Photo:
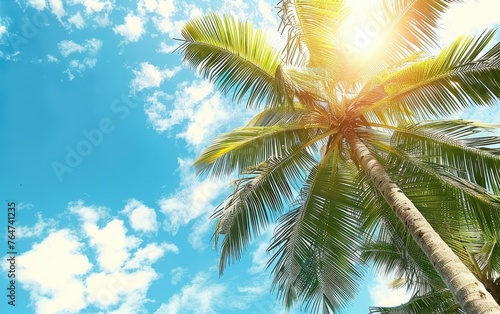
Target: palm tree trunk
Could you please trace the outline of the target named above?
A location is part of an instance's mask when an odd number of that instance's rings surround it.
[[[353,152],[355,158],[365,172],[371,179],[375,187],[384,197],[387,202],[407,228],[414,239],[427,256],[458,303],[465,312],[473,314],[500,313],[500,307],[491,295],[454,253],[436,232],[412,202],[390,178],[385,170],[355,133],[351,130],[345,133],[346,139]]]

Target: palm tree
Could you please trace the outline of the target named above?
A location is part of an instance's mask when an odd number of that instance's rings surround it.
[[[489,193],[500,186],[500,158],[487,139],[470,132],[463,138],[468,129],[480,130],[483,126],[463,121],[435,122],[472,106],[494,104],[500,93],[500,44],[488,48],[495,34],[490,30],[477,37],[462,36],[435,56],[428,56],[429,46],[437,43],[436,28],[439,17],[454,0],[384,0],[380,21],[384,26],[379,40],[368,53],[355,55],[345,47],[338,36],[350,12],[345,1],[281,0],[280,4],[281,32],[286,35],[286,43],[281,54],[272,46],[264,33],[249,22],[239,22],[227,15],[208,14],[191,20],[182,29],[183,42],[180,47],[184,61],[234,99],[260,111],[247,125],[220,136],[200,155],[194,165],[199,173],[220,178],[237,173],[233,191],[216,210],[215,246],[222,234],[220,273],[231,263],[240,258],[251,241],[273,222],[279,220],[269,251],[273,253],[269,263],[274,277],[273,288],[288,308],[298,302],[313,312],[336,312],[353,298],[363,275],[361,249],[377,232],[377,216],[367,219],[366,213],[383,200],[421,249],[463,310],[469,313],[500,313],[500,308],[479,280],[471,273],[452,249],[457,240],[446,232],[441,236],[442,229],[431,226],[450,226],[462,220],[488,234],[497,234],[500,224],[499,200]],[[427,182],[439,187],[437,194],[427,195],[424,188]],[[443,208],[436,208],[442,196],[448,201]]]

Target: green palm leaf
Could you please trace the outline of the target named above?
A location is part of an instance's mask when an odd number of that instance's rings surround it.
[[[264,103],[270,107],[277,107],[285,102],[285,95],[279,95],[275,75],[280,63],[278,54],[271,45],[262,31],[255,29],[250,22],[242,23],[227,15],[208,14],[191,20],[180,30],[185,42],[178,48],[184,55],[184,61],[196,68],[204,77],[217,84],[223,93],[232,93],[235,101],[247,100],[247,105],[254,106]]]
[[[496,45],[481,57],[479,56],[494,36],[494,31],[487,31],[482,35],[475,38],[465,36],[460,38],[440,53],[437,57],[418,62],[404,68],[388,76],[383,84],[387,96],[375,102],[364,107],[354,108],[356,112],[379,116],[386,116],[385,120],[400,121],[406,121],[413,116],[419,120],[447,116],[475,105],[492,105],[500,95],[500,44]]]
[[[200,173],[206,173],[216,177],[231,175],[236,170],[241,173],[273,157],[282,156],[289,147],[296,146],[309,141],[315,137],[319,128],[325,127],[306,116],[307,111],[299,109],[289,113],[276,110],[267,110],[258,115],[248,123],[246,127],[236,129],[217,138],[211,144],[198,158],[194,164],[196,170]]]
[[[310,169],[316,164],[316,160],[304,149],[290,148],[283,157],[272,158],[255,167],[246,171],[247,176],[236,181],[233,193],[217,208],[212,217],[218,219],[214,233],[215,246],[217,246],[219,236],[224,235],[221,247],[220,274],[224,271],[227,266],[236,260],[239,260],[253,238],[257,237],[277,216],[281,214],[286,203],[292,199],[294,190],[293,183],[299,182],[304,173]]]
[[[405,151],[418,154],[425,157],[426,161],[447,166],[450,169],[454,169],[453,173],[458,176],[480,185],[493,193],[498,193],[500,185],[500,156],[498,147],[500,143],[500,136],[485,136],[491,127],[485,124],[477,124],[471,121],[455,120],[453,121],[437,121],[422,123],[404,128],[396,129],[392,137],[392,144],[398,147],[404,147]]]
[[[330,162],[325,162],[312,171],[304,186],[296,203],[292,210],[283,216],[273,238],[269,251],[275,251],[268,265],[273,265],[274,280],[273,287],[288,308],[298,301],[303,302],[306,310],[316,313],[326,313],[335,312],[348,304],[357,291],[359,279],[362,275],[360,266],[355,262],[359,260],[359,250],[362,238],[358,231],[358,216],[360,209],[356,205],[360,190],[358,186],[352,184],[352,168],[346,165],[338,167]]]

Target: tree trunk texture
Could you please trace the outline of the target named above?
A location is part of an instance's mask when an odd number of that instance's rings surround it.
[[[401,221],[407,228],[414,239],[429,259],[454,297],[456,301],[467,314],[487,314],[500,313],[500,307],[485,287],[469,270],[441,238],[411,201],[391,179],[383,167],[370,152],[366,146],[353,131],[347,131],[346,139],[361,167],[371,179],[375,187],[382,195]]]

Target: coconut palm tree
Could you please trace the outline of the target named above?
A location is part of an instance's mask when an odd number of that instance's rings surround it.
[[[500,186],[500,159],[491,141],[472,131],[480,130],[484,126],[464,121],[439,121],[469,107],[494,104],[500,93],[500,44],[491,45],[495,32],[487,31],[476,37],[463,36],[435,55],[430,55],[437,45],[436,27],[440,16],[454,0],[383,0],[383,9],[376,19],[381,26],[378,38],[362,53],[345,44],[342,26],[348,24],[349,6],[342,0],[283,0],[279,3],[280,31],[287,38],[281,53],[270,43],[266,34],[248,22],[239,22],[227,15],[209,14],[190,20],[182,30],[183,42],[179,48],[186,62],[235,101],[260,110],[247,125],[220,136],[194,162],[198,173],[221,178],[237,173],[233,191],[215,211],[215,246],[222,235],[220,272],[242,255],[250,243],[274,222],[278,222],[269,250],[272,254],[269,263],[274,276],[273,287],[287,308],[299,302],[312,312],[337,312],[354,297],[363,276],[361,249],[377,232],[377,219],[384,215],[366,215],[381,202],[387,204],[384,210],[391,210],[426,256],[461,308],[468,313],[500,313],[500,308],[481,282],[475,277],[452,250],[460,239],[440,229],[465,220],[469,226],[494,235],[500,227],[500,201],[489,193]],[[428,194],[425,189],[426,182],[438,187],[436,194]]]

